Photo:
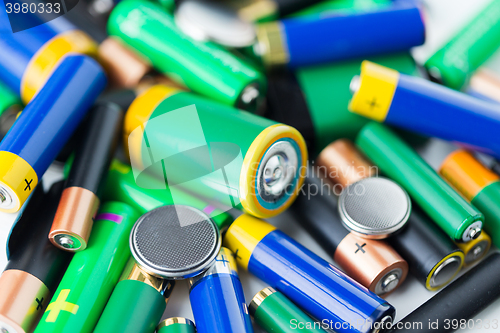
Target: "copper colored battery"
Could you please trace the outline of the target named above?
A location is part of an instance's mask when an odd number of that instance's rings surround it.
[[[367,160],[351,141],[344,139],[339,139],[330,144],[322,150],[317,159],[316,162],[318,169],[319,176],[329,180],[333,183],[340,184],[344,188],[360,180],[377,175],[377,168],[371,164],[367,162]]]
[[[64,250],[71,251],[81,251],[85,249],[93,226],[93,220],[100,203],[99,196],[103,182],[118,142],[123,120],[123,111],[114,103],[98,103],[91,109],[89,117],[84,125],[84,132],[78,139],[75,157],[70,170],[49,235],[49,238],[54,245]]]
[[[98,49],[98,56],[101,63],[104,67],[109,75],[111,85],[118,88],[131,88],[136,86],[141,80],[151,69],[151,67],[148,62],[140,57],[133,51],[129,49],[121,42],[114,37],[107,37],[100,45]]]
[[[36,323],[43,314],[52,294],[56,289],[73,255],[58,249],[50,244],[47,237],[64,184],[60,182],[53,185],[48,193],[43,193],[43,185],[39,184],[32,195],[20,219],[13,227],[8,243],[9,260],[5,269],[0,278],[0,332],[17,333],[27,333],[32,331]]]
[[[408,264],[393,248],[384,241],[368,239],[363,238],[347,230],[343,225],[338,211],[334,202],[335,198],[319,194],[313,195],[313,186],[319,186],[313,180],[306,178],[303,188],[311,195],[299,195],[291,209],[297,220],[325,251],[330,254],[341,269],[358,282],[378,295],[385,296],[398,287],[405,280],[408,270]]]

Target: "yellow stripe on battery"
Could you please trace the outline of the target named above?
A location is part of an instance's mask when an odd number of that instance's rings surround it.
[[[253,251],[259,242],[268,234],[276,229],[275,227],[268,223],[251,216],[244,214],[236,219],[227,230],[224,239],[224,244],[223,246],[232,250],[238,264],[242,267],[246,269],[248,268],[248,264]],[[248,227],[249,224],[251,228]]]
[[[24,203],[35,188],[38,183],[38,177],[32,166],[22,158],[10,152],[4,151],[0,151],[0,173],[0,182],[7,191],[9,193],[4,193],[0,192],[0,200],[5,204],[5,208],[2,208],[2,211],[8,213],[16,213],[20,208],[22,203]]]
[[[164,99],[180,91],[178,88],[169,87],[162,85],[155,85],[136,97],[126,113],[124,121],[124,143],[125,147],[129,147],[128,153],[132,156],[141,156],[141,150],[143,139],[143,134],[145,129],[145,125],[156,108]],[[144,170],[141,159],[134,159],[135,166],[141,170]],[[134,131],[135,129],[140,127],[142,131]]]
[[[45,83],[62,58],[69,53],[77,53],[86,54],[95,57],[97,54],[97,44],[85,33],[79,30],[73,30],[59,34],[48,41],[31,59],[23,75],[21,82],[21,98],[26,105],[35,95]]]
[[[251,145],[244,159],[240,176],[240,182],[239,186],[241,195],[240,200],[245,211],[252,215],[264,218],[282,213],[291,205],[294,199],[301,189],[306,173],[306,163],[308,154],[304,139],[300,133],[292,127],[280,124],[276,124],[267,128],[258,135]],[[265,208],[259,203],[257,199],[258,195],[256,186],[255,185],[257,177],[257,168],[254,167],[260,164],[261,160],[270,146],[281,138],[289,138],[295,141],[299,146],[302,156],[302,165],[299,165],[300,173],[297,186],[296,185],[294,195],[291,195],[287,202],[277,210],[272,211]],[[252,193],[248,193],[249,188]]]
[[[445,283],[441,284],[440,285],[436,287],[432,287],[430,283],[432,278],[433,278],[435,271],[439,268],[440,268],[443,263],[452,257],[458,256],[461,260],[461,264],[460,267],[462,267],[465,260],[464,254],[460,251],[456,251],[443,258],[439,263],[435,265],[429,274],[428,274],[426,282],[426,288],[431,291],[435,291],[439,290],[442,286],[447,284],[448,283],[457,275],[460,270],[461,269],[457,269],[455,274]]]
[[[361,73],[359,78],[350,84],[356,87],[351,87],[355,92],[349,104],[349,110],[355,113],[380,122],[384,121],[389,111],[394,95],[398,83],[399,75],[397,71],[384,67],[368,61],[363,61],[361,68]]]
[[[479,236],[479,237],[468,242],[464,243],[456,243],[457,246],[463,251],[464,255],[464,266],[467,267],[477,262],[485,256],[490,249],[492,240],[490,236],[483,230]]]

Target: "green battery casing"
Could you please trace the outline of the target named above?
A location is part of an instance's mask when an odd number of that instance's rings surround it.
[[[485,222],[484,229],[492,239],[493,244],[500,248],[500,181],[496,181],[482,189],[471,201],[472,205],[484,214],[485,218]]]
[[[190,322],[182,322],[169,323],[163,326],[160,324],[157,329],[157,333],[196,333],[196,329],[193,323],[189,321]]]
[[[362,59],[332,64],[303,68],[296,71],[297,80],[304,93],[306,102],[315,133],[315,152],[318,153],[333,141],[342,138],[348,138],[353,140],[362,127],[368,123],[368,119],[348,111],[348,105],[352,95],[349,89],[350,82],[354,76],[359,74]],[[371,58],[375,62],[409,75],[419,75],[415,62],[409,53],[404,53]]]
[[[266,296],[254,311],[253,316],[255,322],[268,333],[293,333],[298,331],[311,333],[326,332],[320,328],[320,323],[315,322],[280,292],[272,290],[272,294]]]
[[[166,306],[165,298],[155,289],[151,286],[143,282],[134,280],[122,280],[116,286],[95,328],[94,333],[153,333],[165,310]]]
[[[154,67],[174,80],[194,91],[207,96],[222,103],[250,110],[241,103],[243,91],[249,86],[254,85],[259,92],[261,97],[265,96],[266,82],[264,75],[251,66],[214,43],[196,41],[186,36],[176,27],[173,17],[164,11],[159,5],[147,1],[135,0],[119,2],[111,14],[108,23],[108,33],[118,37],[144,57],[149,60]]]
[[[322,1],[290,15],[288,16],[291,17],[304,16],[321,14],[326,13],[331,11],[348,10],[364,10],[376,8],[382,5],[388,5],[392,2],[389,0],[330,0],[326,1]]]
[[[122,163],[115,159],[112,163],[106,179],[106,183],[102,197],[104,201],[110,200],[123,202],[130,205],[136,209],[142,214],[161,206],[175,204],[187,205],[198,209],[204,212],[215,221],[220,231],[222,230],[234,220],[231,215],[185,192],[178,190],[175,191],[175,199],[167,185],[164,189],[150,189],[154,186],[147,186],[150,184],[157,184],[159,180],[147,174],[141,174],[141,185],[146,187],[139,186],[136,181],[131,167]]]
[[[0,136],[2,137],[6,134],[17,114],[22,108],[22,103],[19,97],[8,87],[2,82],[0,82]]]
[[[487,6],[468,24],[445,45],[426,61],[425,66],[430,75],[448,87],[459,90],[465,86],[473,72],[481,65],[497,50],[500,45],[500,1],[494,0]]]
[[[307,158],[307,151],[304,140],[300,133],[292,127],[225,105],[190,92],[176,90],[163,86],[154,86],[137,98],[129,109],[125,118],[125,134],[134,172],[148,173],[153,175],[172,191],[179,187],[225,206],[243,210],[252,215],[263,218],[275,216],[289,207],[297,195],[303,180]],[[260,172],[271,156],[288,153],[281,150],[283,146],[287,147],[289,153],[286,158],[293,155],[296,167],[289,172],[288,191],[282,191],[277,199],[265,201],[262,189],[258,185]],[[141,175],[136,180],[141,187]]]
[[[425,162],[418,154],[387,127],[379,123],[372,122],[364,126],[357,137],[356,143],[368,158],[372,160],[374,164],[378,166],[382,172],[399,183],[432,219],[452,239],[457,242],[464,242],[463,237],[467,228],[477,221],[481,223],[485,220],[483,214],[470,204],[460,195]]]
[[[134,224],[140,215],[135,209],[126,204],[119,202],[106,202],[101,208],[96,218],[87,249],[75,254],[54,295],[36,329],[35,333],[91,333],[95,326],[130,256],[129,243],[129,235]]]

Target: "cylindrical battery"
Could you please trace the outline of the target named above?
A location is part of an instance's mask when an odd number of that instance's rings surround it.
[[[497,1],[492,1],[474,18],[466,25],[447,43],[425,62],[425,66],[431,77],[449,87],[458,90],[462,88],[467,82],[471,74],[495,52],[500,45],[500,3]]]
[[[373,122],[366,125],[358,135],[356,142],[366,156],[378,166],[382,172],[396,181],[407,190],[410,195],[423,209],[445,232],[449,237],[458,242],[465,242],[478,237],[481,231],[484,219],[483,215],[460,195],[443,179],[409,146],[388,128],[381,124]]]
[[[17,95],[6,85],[2,82],[0,82],[0,138],[3,138],[10,128],[11,127],[22,108],[22,104]]]
[[[249,110],[256,109],[264,95],[266,82],[265,77],[251,66],[215,44],[196,41],[184,35],[175,25],[173,18],[162,10],[160,6],[154,3],[134,0],[118,4],[112,12],[108,24],[108,30],[110,34],[118,37],[152,63],[155,68],[182,83],[192,90],[226,104]]]
[[[457,245],[419,209],[413,205],[413,210],[404,229],[397,234],[390,237],[387,241],[409,264],[410,273],[429,290],[435,291],[447,284],[456,276],[462,267],[464,260],[464,255]]]
[[[416,2],[410,1],[398,1],[391,5],[369,10],[351,11],[347,13],[337,13],[333,11],[320,15],[284,19],[279,21],[258,25],[256,52],[261,55],[263,62],[267,65],[286,65],[292,68],[344,60],[360,58],[389,53],[406,51],[415,46],[423,44],[425,39],[425,28],[420,9]]]
[[[316,196],[311,189],[308,196],[300,194],[290,209],[299,223],[339,265],[342,270],[355,280],[376,294],[384,296],[398,287],[405,279],[408,272],[408,264],[397,252],[384,241],[363,238],[349,231],[343,226],[339,212],[319,191],[315,191]],[[308,190],[315,184],[306,178],[305,185]]]
[[[349,90],[349,83],[354,75],[358,74],[362,59],[344,61],[336,63],[302,68],[297,69],[294,74],[280,75],[273,75],[269,77],[269,84],[267,98],[268,107],[266,113],[266,117],[291,126],[299,130],[306,140],[311,157],[315,158],[325,147],[335,140],[342,138],[347,138],[353,140],[359,131],[369,120],[363,117],[348,111],[348,103],[352,95]],[[414,61],[409,53],[400,53],[367,58],[375,62],[409,75],[419,75]]]
[[[88,333],[92,332],[130,256],[130,251],[128,243],[130,232],[139,215],[137,211],[128,205],[118,202],[107,202],[100,209],[89,241],[89,245],[85,251],[75,254],[50,303],[35,332]]]
[[[139,268],[131,258],[123,273],[122,279],[115,287],[101,315],[93,332],[96,333],[153,333],[164,312],[172,290],[175,284],[175,280],[166,280],[153,276]]]
[[[416,331],[425,333],[438,332],[452,332],[462,328],[467,328],[468,320],[476,315],[500,297],[500,287],[497,279],[492,277],[500,276],[500,253],[497,252],[490,255],[473,269],[470,270],[443,290],[434,296],[403,319],[398,323],[393,325],[396,328],[391,331],[395,333]],[[414,323],[423,323],[417,329]]]
[[[298,328],[301,332],[312,333],[320,333],[325,331],[321,327],[321,323],[315,322],[309,317],[292,302],[281,293],[268,286],[255,295],[249,305],[249,312],[255,322],[267,332],[278,333],[294,333]]]
[[[146,174],[141,174],[140,183],[136,182],[132,169],[129,165],[122,164],[122,163],[114,159],[108,172],[102,197],[103,201],[111,200],[123,202],[135,208],[142,214],[162,206],[176,204],[191,206],[200,210],[209,216],[216,224],[221,231],[230,224],[234,220],[232,216],[226,212],[211,205],[206,202],[183,191],[164,187],[161,189],[151,189],[152,185],[157,184],[159,180]]]
[[[100,92],[105,88],[106,78],[100,66],[92,59],[83,55],[67,55],[34,99],[29,103],[0,144],[0,158],[2,162],[0,169],[0,210],[6,212],[17,212],[23,204],[47,169],[81,121],[89,108]]]
[[[9,240],[10,256],[6,267],[0,278],[0,331],[5,330],[10,333],[27,333],[32,331],[36,322],[42,315],[50,299],[70,262],[72,255],[54,247],[47,238],[51,223],[57,208],[57,204],[63,188],[63,181],[53,185],[48,193],[44,195],[42,186],[38,187],[19,221],[15,225]]]
[[[159,324],[156,329],[157,333],[196,333],[196,328],[193,322],[187,318],[179,317],[174,317],[166,319]]]
[[[346,139],[340,139],[333,142],[321,151],[316,161],[317,170],[318,176],[340,186],[343,189],[365,178],[378,175],[378,168],[368,162],[365,158],[352,142]]]
[[[282,212],[292,203],[299,191],[306,170],[307,152],[304,140],[300,133],[293,128],[210,100],[192,93],[184,92],[165,86],[157,85],[144,92],[133,103],[126,114],[124,131],[134,172],[147,171],[162,179],[161,188],[181,186],[230,207],[242,209],[252,215],[265,218],[274,216]]]
[[[108,103],[101,103],[93,107],[88,118],[84,124],[82,136],[77,138],[77,147],[69,175],[49,234],[49,238],[54,245],[64,250],[71,251],[81,251],[86,249],[95,216],[100,203],[99,197],[102,191],[105,177],[118,142],[123,124],[123,112],[116,104]]]
[[[248,313],[241,282],[238,276],[234,255],[229,249],[222,247],[213,265],[203,273],[194,278],[189,279],[190,289],[189,295],[192,309],[197,328],[197,333],[230,333],[234,332],[249,333],[253,332],[251,321]]]
[[[59,17],[50,21],[46,22],[35,13],[28,11],[23,19],[34,21],[39,21],[40,24],[29,29],[13,33],[11,29],[8,16],[6,11],[3,7],[0,11],[0,28],[2,36],[0,40],[0,48],[2,52],[0,56],[0,79],[7,84],[15,92],[21,96],[24,103],[28,103],[42,87],[61,60],[70,53],[77,53],[95,55],[97,50],[97,45],[87,34],[77,28],[63,17]]]
[[[235,220],[226,233],[224,241],[225,246],[235,253],[236,259],[238,264],[286,296],[298,306],[318,320],[326,320],[336,332],[378,332],[376,328],[381,322],[392,322],[395,315],[395,309],[388,303],[349,277],[329,263],[316,255],[268,223],[248,215],[242,215]]]
[[[500,129],[500,104],[485,101],[420,78],[407,76],[391,69],[367,61],[363,61],[361,68],[361,76],[355,77],[351,83],[351,88],[354,94],[349,106],[349,110],[369,118],[428,136],[461,143],[480,151],[500,156],[500,142],[496,134]],[[481,135],[469,135],[471,128],[481,128]]]
[[[484,228],[493,239],[494,244],[500,247],[500,176],[488,169],[471,154],[463,150],[458,150],[447,156],[440,168],[440,172],[447,181],[451,184],[469,201],[480,211],[484,214],[485,218]]]
[[[483,230],[479,237],[466,243],[457,243],[457,246],[463,251],[464,255],[464,266],[470,266],[478,262],[483,259],[488,252],[491,246],[492,241],[490,236]]]

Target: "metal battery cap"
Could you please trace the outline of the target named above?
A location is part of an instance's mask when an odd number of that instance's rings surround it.
[[[132,254],[137,263],[142,269],[151,274],[166,279],[183,279],[193,277],[203,272],[213,264],[221,248],[221,238],[215,222],[202,212],[192,207],[181,205],[167,205],[155,209],[141,216],[132,229],[130,240],[130,246]]]
[[[407,223],[411,210],[411,202],[408,194],[402,187],[393,181],[382,177],[369,177],[361,180],[348,186],[340,195],[338,206],[341,218],[345,227],[361,237],[372,239],[384,239],[400,230]]]
[[[203,41],[212,41],[224,46],[237,48],[251,46],[255,41],[256,37],[256,33],[253,25],[239,18],[237,12],[223,5],[213,1],[191,0],[184,0],[177,8],[175,15],[175,21],[178,27],[187,35],[196,40]]]

